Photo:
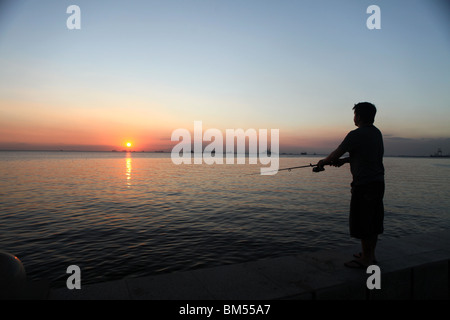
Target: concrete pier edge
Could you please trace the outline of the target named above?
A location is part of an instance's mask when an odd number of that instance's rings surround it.
[[[370,274],[364,269],[351,269],[344,266],[344,262],[351,260],[353,254],[361,251],[358,243],[347,248],[336,250],[327,250],[216,267],[137,278],[130,278],[97,284],[81,285],[81,289],[51,288],[44,289],[45,285],[30,285],[35,293],[24,296],[33,299],[66,300],[254,300],[422,300],[449,299],[450,230],[443,230],[427,234],[408,236],[392,239],[380,239],[377,248],[378,265],[381,271],[381,289],[368,290],[366,282]]]

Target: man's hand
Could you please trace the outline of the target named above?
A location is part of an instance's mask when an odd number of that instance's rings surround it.
[[[339,165],[336,166],[340,166],[344,164],[346,162],[341,163],[340,158],[345,152],[345,150],[344,150],[339,147],[331,153],[325,158],[321,160],[317,163],[318,170],[323,169],[325,168],[322,168],[326,165],[334,165],[334,161],[335,162]],[[349,158],[344,158],[347,159]]]
[[[337,167],[339,167],[349,162],[349,158],[342,158],[332,161],[331,162],[326,159],[319,160],[317,164],[317,170],[321,172],[325,165],[331,165]]]
[[[323,168],[325,164],[324,159],[320,160],[319,161],[317,164],[318,169],[319,168]]]
[[[344,159],[339,159],[332,162],[331,165],[337,167],[339,167],[343,165],[348,162],[349,158],[342,158]]]
[[[322,160],[320,160],[313,169],[313,172],[320,172],[325,170],[324,167],[325,163],[324,159]]]

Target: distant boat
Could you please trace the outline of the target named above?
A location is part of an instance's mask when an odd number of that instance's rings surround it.
[[[430,155],[430,157],[450,157],[450,154],[444,155],[443,156],[441,148],[438,148],[436,153],[434,155]]]

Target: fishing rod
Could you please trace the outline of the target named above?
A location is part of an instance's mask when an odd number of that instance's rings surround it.
[[[282,171],[286,170],[290,172],[291,170],[300,168],[313,167],[313,172],[320,172],[326,170],[322,167],[318,167],[318,165],[317,164],[313,164],[309,163],[311,164],[307,165],[292,167],[279,169],[278,171]]]
[[[286,170],[290,172],[293,169],[304,168],[309,167],[313,167],[313,172],[320,172],[325,170],[325,168],[323,166],[319,167],[318,164],[311,164],[311,163],[308,165],[298,166],[286,168],[279,169],[277,170],[272,170],[275,171],[281,171]],[[334,166],[340,166],[344,163],[348,162],[348,159],[350,158],[343,158],[329,164],[326,165]],[[339,165],[339,161],[344,161]]]
[[[286,171],[286,170],[290,172],[291,170],[295,169],[311,167],[313,168],[313,172],[320,172],[326,170],[322,167],[318,167],[318,165],[316,164],[311,164],[311,163],[308,165],[298,166],[286,168],[284,168],[276,170],[269,171],[269,172],[276,171]],[[259,175],[259,173],[254,173],[252,174],[248,174],[251,175]]]
[[[269,171],[269,172],[280,171],[289,171],[289,172],[294,169],[312,167],[313,169],[312,171],[317,173],[325,170],[326,169],[322,166],[319,167],[318,164],[311,164],[311,163],[308,165],[298,166],[292,167]],[[345,163],[348,163],[349,161],[349,157],[345,158],[342,158],[328,164],[327,165],[340,167],[341,166]],[[255,174],[251,174],[249,175],[253,175]]]

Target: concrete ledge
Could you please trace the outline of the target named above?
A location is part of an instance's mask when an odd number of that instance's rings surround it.
[[[366,281],[369,276],[364,269],[348,269],[342,263],[352,259],[352,254],[361,250],[359,244],[337,251],[325,251],[210,268],[138,278],[123,279],[118,281],[82,286],[81,290],[54,289],[49,292],[48,299],[66,299],[99,300],[103,299],[166,300],[337,300],[345,299],[350,300],[435,299],[449,299],[450,229],[435,233],[380,241],[377,252],[381,274],[381,289],[367,290]]]
[[[438,262],[430,263],[412,268],[413,283],[412,294],[414,299],[443,299],[449,297],[449,283],[448,270],[449,261],[440,261]]]
[[[45,280],[38,281],[25,281],[20,284],[16,284],[14,288],[8,287],[4,287],[0,286],[0,300],[45,300],[48,298],[49,290],[49,282]]]

